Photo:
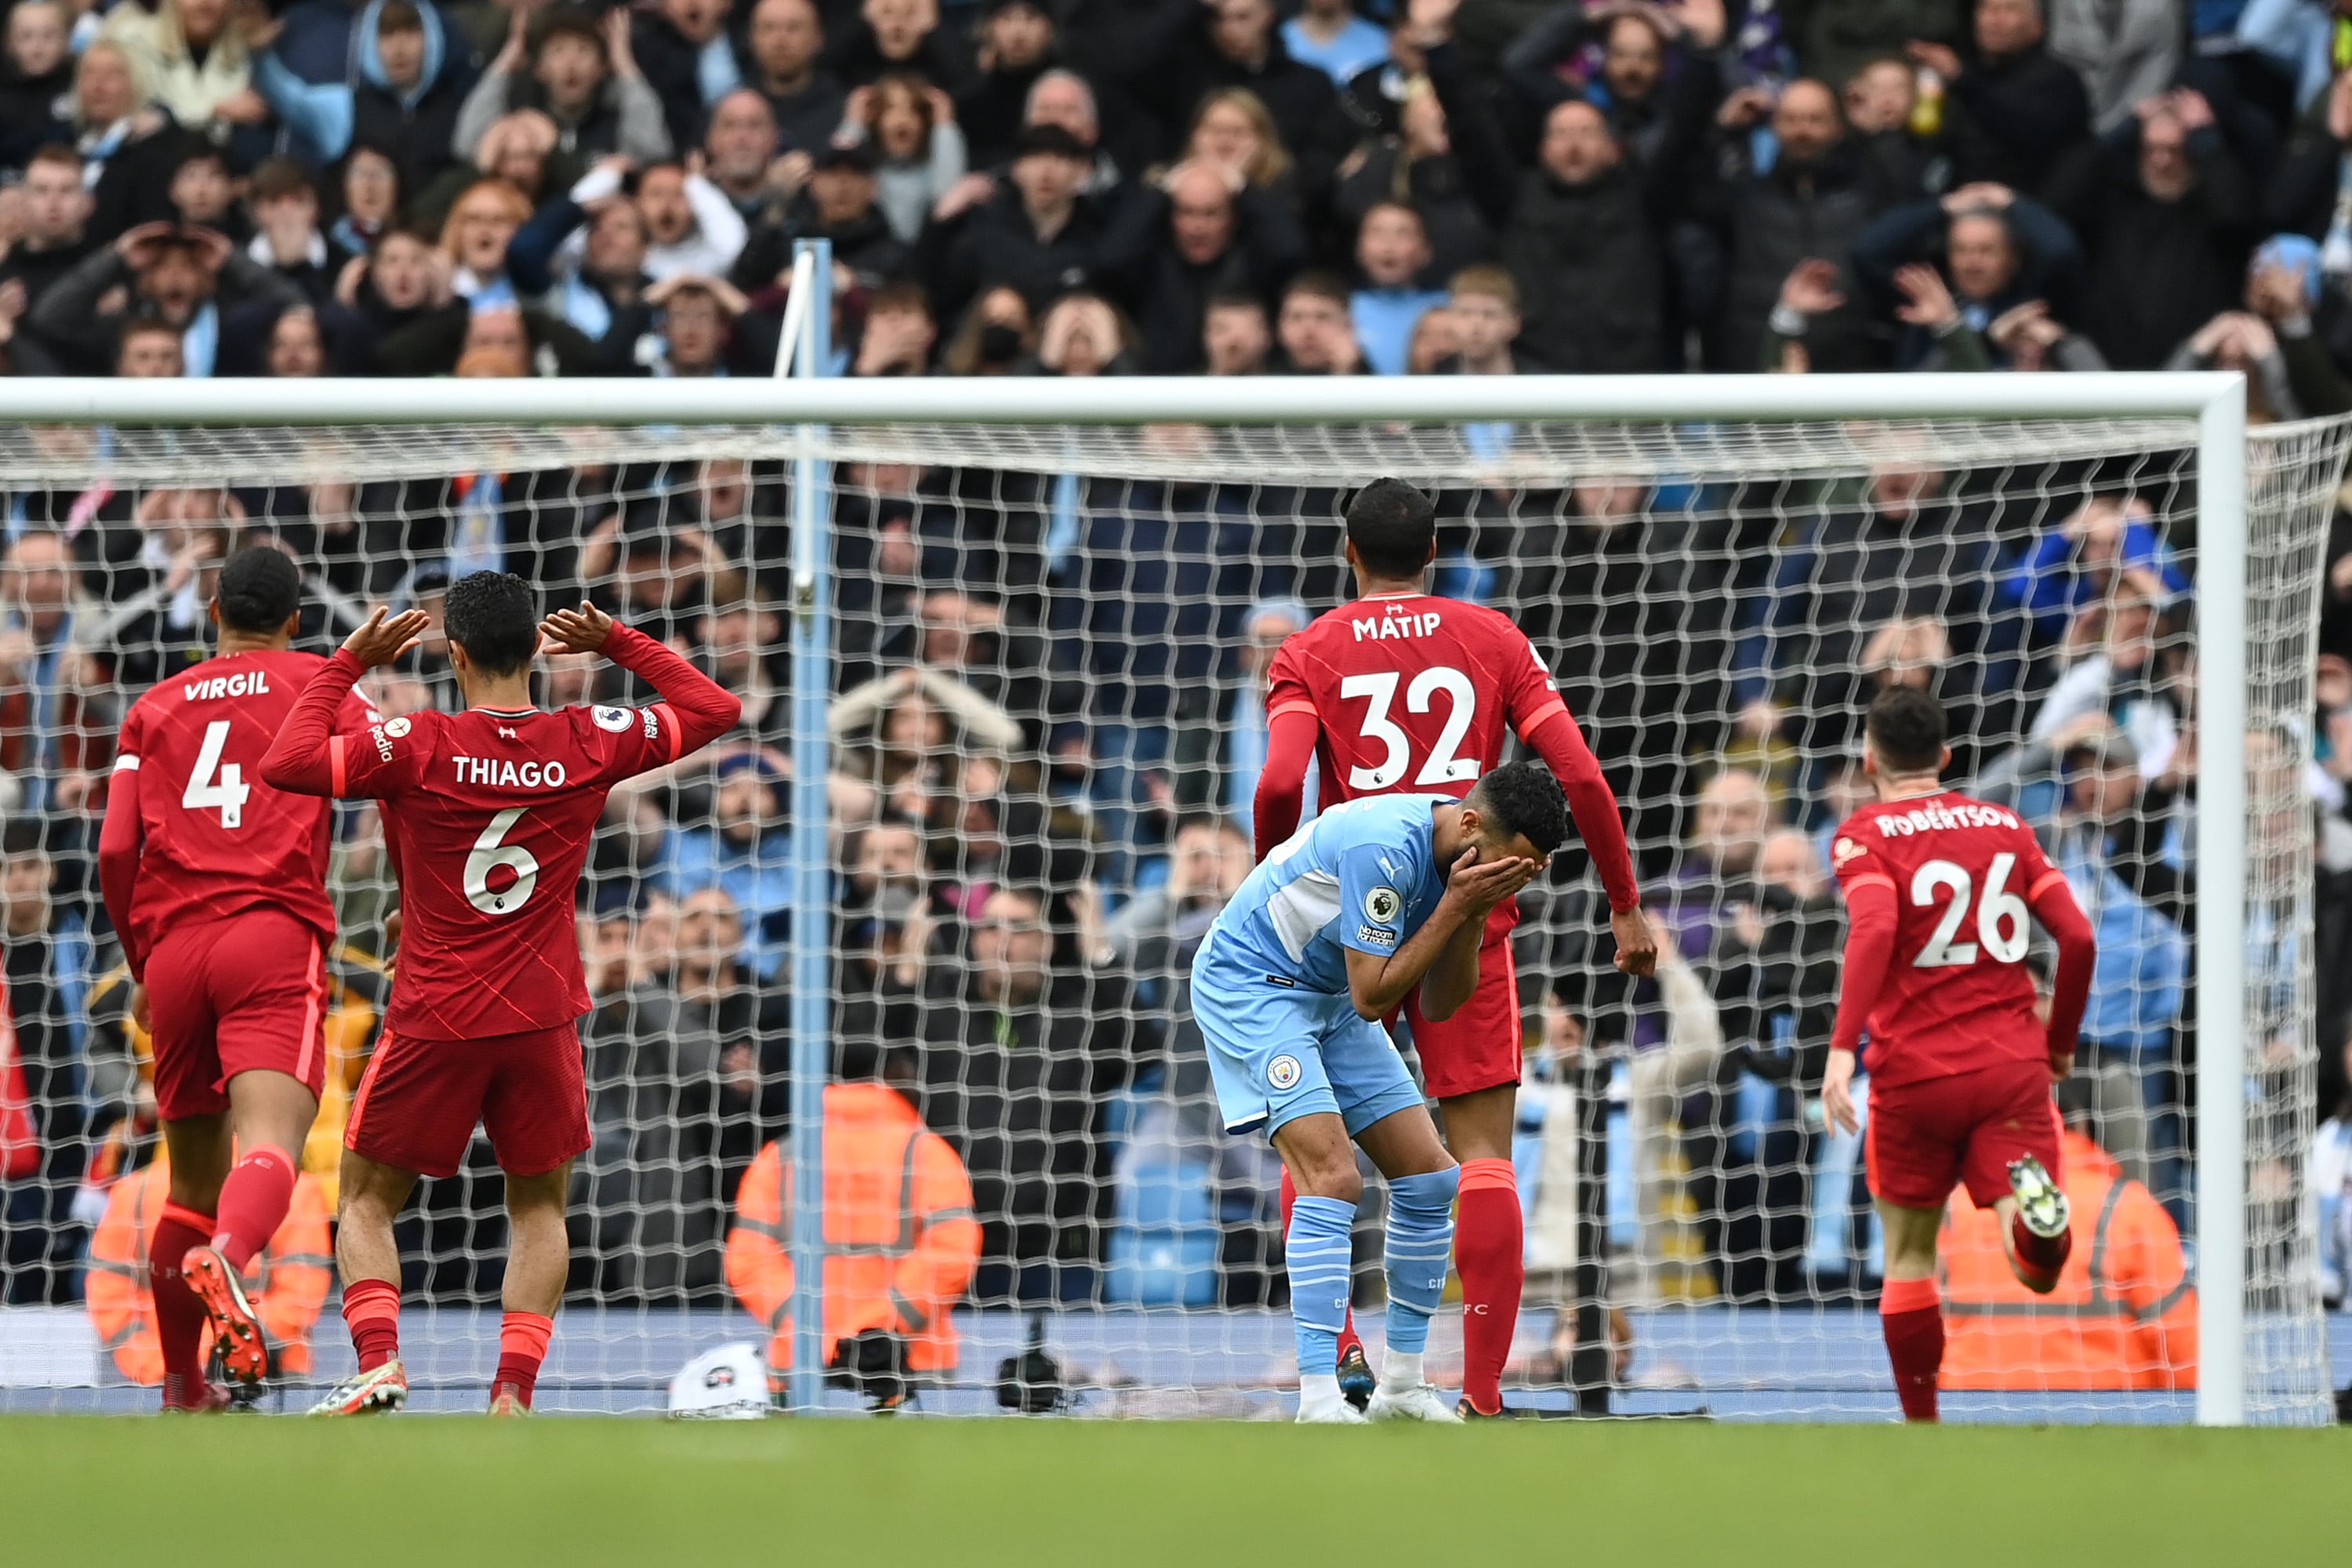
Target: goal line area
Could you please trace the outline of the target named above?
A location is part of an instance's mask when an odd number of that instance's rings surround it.
[[[363,688],[388,716],[457,705],[438,608],[448,583],[479,569],[520,573],[550,608],[586,599],[673,645],[744,700],[743,723],[704,752],[613,792],[580,893],[593,1008],[582,1026],[593,1143],[572,1177],[571,1274],[541,1407],[654,1411],[689,1359],[730,1340],[759,1347],[788,1403],[860,1406],[814,1373],[869,1307],[891,1315],[922,1410],[995,1412],[1002,1365],[1077,1415],[1265,1415],[1287,1389],[1290,1340],[1271,1150],[1223,1131],[1187,987],[1201,935],[1252,864],[1251,801],[1267,753],[1264,673],[1284,637],[1351,596],[1339,516],[1353,487],[1394,474],[1437,499],[1433,594],[1501,609],[1533,640],[1621,799],[1644,894],[1675,959],[1654,983],[1615,974],[1598,884],[1574,842],[1524,898],[1515,944],[1527,1055],[1515,1153],[1530,1287],[1505,1385],[1533,1406],[1745,1419],[1882,1419],[1895,1411],[1874,1309],[1884,1258],[1856,1139],[1824,1125],[1818,1098],[1843,937],[1827,839],[1859,800],[1862,712],[1891,683],[1931,691],[1954,731],[1950,783],[2028,819],[2093,921],[2102,954],[2064,1114],[2083,1271],[2048,1304],[2009,1285],[1990,1222],[1959,1202],[1946,1229],[1949,1414],[1990,1421],[2315,1423],[2333,1416],[2315,1140],[2347,1003],[2334,879],[2352,856],[2321,611],[2352,420],[2248,429],[2235,376],[2102,375],[1255,382],[593,384],[0,384],[0,815],[10,824],[12,1079],[0,1087],[0,1410],[142,1409],[154,1361],[141,1228],[160,1206],[151,1057],[91,868],[115,736],[129,701],[204,656],[211,574],[232,549],[273,542],[303,570],[302,647],[327,650],[378,603],[435,614],[423,647]],[[296,1211],[263,1264],[290,1388],[331,1380],[352,1365],[324,1246],[339,1142],[397,969],[383,927],[399,890],[372,807],[336,812],[329,1084]],[[496,1357],[503,1182],[480,1137],[457,1176],[425,1182],[397,1228],[417,1408],[474,1409]],[[928,1194],[886,1160],[880,1231],[851,1235],[824,1207],[843,1084],[874,1086],[950,1150],[969,1201]],[[544,659],[542,702],[642,706],[656,694],[593,658]],[[1372,1182],[1358,1224],[1356,1306],[1376,1342],[1382,1198]],[[1461,1356],[1451,1303],[1431,1352],[1441,1382]],[[1491,701],[1469,681],[1397,702]]]

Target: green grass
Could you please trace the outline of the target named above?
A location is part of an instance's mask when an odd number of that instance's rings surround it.
[[[1304,1430],[1276,1425],[827,1420],[736,1426],[548,1419],[497,1426],[477,1419],[406,1416],[381,1422],[17,1418],[0,1421],[0,1563],[139,1562],[430,1568],[457,1563],[911,1563],[931,1568],[1003,1563],[1183,1563],[1203,1568],[1375,1563],[1734,1565],[1777,1563],[2142,1568],[2153,1564],[2336,1563],[2352,1525],[2352,1438],[2336,1432],[2210,1432],[2178,1429],[1815,1427],[1549,1423],[1463,1430]]]

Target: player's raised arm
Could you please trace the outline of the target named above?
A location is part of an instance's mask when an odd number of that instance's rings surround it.
[[[676,717],[678,743],[667,762],[697,751],[733,728],[741,719],[741,700],[693,666],[688,660],[647,634],[617,622],[593,605],[583,602],[578,609],[559,610],[548,616],[540,628],[549,652],[599,653],[651,683]]]
[[[337,717],[355,683],[371,668],[394,661],[409,649],[431,622],[425,612],[412,609],[395,616],[379,605],[309,682],[261,763],[262,777],[270,786],[291,793],[322,795],[345,795],[355,781],[334,729]]]

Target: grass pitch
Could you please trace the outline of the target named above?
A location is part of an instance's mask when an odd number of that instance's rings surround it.
[[[1462,1430],[1302,1430],[1286,1426],[1066,1421],[770,1421],[761,1425],[404,1416],[376,1422],[25,1417],[0,1421],[0,1563],[27,1565],[110,1561],[362,1565],[788,1563],[793,1564],[1181,1563],[1192,1568],[1331,1563],[1826,1564],[2117,1565],[2337,1563],[2352,1523],[2352,1436],[2332,1431],[1831,1427],[1547,1422]]]

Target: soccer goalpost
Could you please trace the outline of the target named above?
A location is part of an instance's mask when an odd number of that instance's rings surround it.
[[[591,1151],[575,1183],[574,1275],[541,1406],[648,1409],[688,1354],[793,1322],[772,1350],[790,1405],[824,1405],[814,1280],[877,1249],[825,1244],[818,1123],[827,1070],[894,1075],[967,1166],[983,1239],[950,1349],[911,1364],[933,1408],[993,1408],[993,1372],[1036,1333],[1084,1412],[1256,1414],[1286,1346],[1266,1156],[1216,1128],[1182,995],[1184,963],[1235,862],[1206,819],[1246,816],[1263,658],[1286,627],[1346,599],[1337,505],[1349,486],[1390,472],[1441,494],[1437,590],[1504,607],[1536,638],[1627,807],[1646,892],[1670,906],[1688,966],[1659,991],[1612,988],[1575,857],[1530,902],[1519,948],[1534,1076],[1522,1119],[1534,1258],[1516,1378],[1557,1397],[1551,1323],[1622,1321],[1633,1333],[1616,1407],[1835,1419],[1892,1411],[1868,1303],[1876,1265],[1850,1146],[1824,1132],[1804,1079],[1833,996],[1835,937],[1813,839],[1851,805],[1858,714],[1877,681],[1928,682],[1954,717],[1957,784],[1999,792],[2044,826],[2114,955],[2095,994],[2078,1111],[2177,1231],[2194,1281],[2195,1330],[2117,1275],[2069,1311],[2133,1363],[2075,1381],[2038,1381],[2007,1311],[1986,1305],[1987,1359],[1953,1417],[2316,1423],[2333,1415],[2316,1267],[2312,681],[2325,548],[2348,442],[2343,421],[2250,429],[2235,374],[1183,380],[0,382],[0,487],[16,500],[11,537],[55,531],[76,577],[70,662],[82,732],[0,734],[27,790],[101,755],[110,712],[201,649],[203,573],[228,541],[265,528],[302,558],[318,595],[304,646],[328,647],[374,600],[429,603],[448,574],[499,563],[657,626],[761,704],[719,762],[615,797],[589,879]],[[481,1150],[403,1224],[424,1407],[470,1408],[495,1336],[496,1173]],[[53,1223],[90,1226],[140,1160],[139,1044],[105,975],[89,976],[88,1166],[45,1166]],[[351,939],[339,1064],[355,1070],[382,977],[364,931],[393,900],[372,823],[346,813],[334,877]],[[129,1407],[119,1321],[0,1407]],[[0,1352],[44,1299],[21,1246],[8,1252]],[[374,695],[389,707],[448,700],[431,649]],[[550,700],[633,700],[608,673],[561,668]],[[761,1159],[798,1171],[790,1213],[751,1214]],[[331,1305],[308,1335],[322,1381],[349,1356]]]

